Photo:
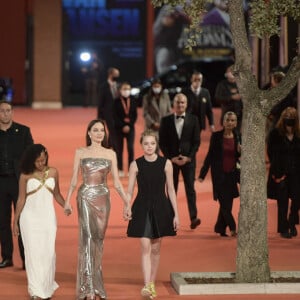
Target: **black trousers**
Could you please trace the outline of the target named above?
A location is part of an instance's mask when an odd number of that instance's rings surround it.
[[[280,183],[280,187],[278,189],[278,197],[277,201],[278,213],[278,224],[277,231],[280,233],[288,233],[289,229],[293,227],[297,224],[299,224],[299,218],[300,198],[299,183],[299,179],[297,175],[288,175],[284,181]],[[289,208],[289,199],[291,200],[290,209]]]
[[[234,197],[238,196],[236,180],[234,172],[230,173],[224,173],[224,178],[222,184],[222,188],[219,192],[218,196],[219,206],[219,210],[217,220],[214,229],[216,233],[225,233],[227,225],[231,231],[236,231],[236,223],[234,218],[232,214],[232,210]]]
[[[112,148],[115,152],[116,150],[116,141],[115,130],[114,121],[111,119],[107,119],[105,120],[108,131],[108,146]]]
[[[219,210],[217,220],[215,226],[215,232],[218,233],[225,233],[226,231],[226,227],[228,226],[231,232],[232,231],[236,231],[236,224],[234,218],[232,214],[233,198],[224,199],[226,198],[219,200],[219,205],[220,203]]]
[[[115,131],[115,149],[117,156],[117,160],[118,168],[119,170],[123,170],[123,156],[124,140],[125,138],[127,143],[128,161],[128,168],[130,164],[134,159],[134,146],[135,132],[134,128],[131,128],[129,132],[129,133],[124,134],[122,131],[118,130]]]
[[[175,164],[173,164],[173,175],[174,187],[177,194],[179,179],[180,170],[183,176],[185,191],[187,199],[188,208],[189,212],[190,220],[197,218],[196,194],[195,187],[194,189],[195,175],[195,171],[196,167],[195,160],[192,160],[192,161],[182,166],[179,166]]]
[[[15,208],[18,197],[18,179],[14,176],[10,176],[6,177],[4,176],[0,176],[0,233],[1,255],[3,260],[8,259],[12,259],[13,253],[13,241],[11,224],[12,218],[12,206]],[[23,262],[25,258],[24,253],[24,249],[21,237],[19,234],[18,239],[20,254]]]

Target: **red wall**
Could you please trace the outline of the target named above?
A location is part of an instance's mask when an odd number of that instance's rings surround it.
[[[8,77],[12,78],[15,93],[13,103],[16,104],[25,104],[25,69],[26,47],[26,17],[29,1],[25,0],[10,0],[8,1],[1,1],[0,18],[0,77]]]

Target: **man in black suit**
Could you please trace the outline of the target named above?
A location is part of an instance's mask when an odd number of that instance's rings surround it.
[[[200,131],[206,129],[206,116],[210,125],[210,129],[212,132],[215,130],[213,112],[212,108],[211,97],[208,89],[202,87],[203,77],[202,73],[198,72],[194,72],[191,77],[191,83],[190,87],[184,90],[183,92],[186,96],[188,101],[187,108],[187,112],[193,114],[197,117],[199,124]]]
[[[225,79],[219,82],[216,87],[215,94],[215,98],[221,107],[221,112],[220,124],[223,125],[223,119],[226,112],[230,111],[234,112],[237,116],[237,125],[236,129],[240,133],[242,124],[243,104],[241,96],[239,92],[235,77],[233,71],[233,66],[229,66],[226,70]]]
[[[112,147],[115,151],[115,130],[113,112],[113,107],[114,99],[118,98],[119,96],[117,81],[120,75],[120,73],[118,69],[112,67],[108,69],[108,73],[107,80],[100,85],[99,92],[99,96],[98,109],[97,114],[98,118],[105,120],[106,124],[109,134],[108,142],[110,147]]]
[[[173,165],[173,176],[175,189],[177,192],[178,188],[179,172],[181,171],[184,181],[185,190],[187,198],[190,218],[191,221],[190,228],[193,229],[200,225],[201,221],[197,217],[196,194],[194,186],[195,178],[196,156],[200,143],[200,132],[197,118],[193,114],[186,113],[187,103],[187,99],[185,95],[181,93],[180,94],[175,95],[173,102],[174,112],[175,113],[162,118],[159,133],[159,145],[164,156],[171,160]]]
[[[0,268],[3,268],[13,266],[13,243],[11,226],[12,204],[13,204],[15,208],[18,197],[18,181],[20,173],[19,168],[19,162],[23,153],[27,146],[33,144],[32,136],[29,128],[13,121],[13,109],[11,103],[4,101],[0,101],[0,239],[2,260],[0,263]],[[23,269],[25,268],[24,259],[24,249],[20,235],[18,238],[20,254],[23,262]]]

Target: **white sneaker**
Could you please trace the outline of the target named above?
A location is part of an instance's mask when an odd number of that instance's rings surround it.
[[[120,170],[119,171],[118,173],[120,178],[125,176],[125,175],[124,171]]]

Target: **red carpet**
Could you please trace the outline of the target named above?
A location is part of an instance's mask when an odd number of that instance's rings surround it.
[[[183,185],[180,181],[178,196],[178,203],[181,223],[181,227],[177,237],[164,239],[162,244],[161,261],[157,281],[158,299],[180,299],[221,300],[270,299],[298,300],[300,295],[235,295],[197,296],[180,296],[172,289],[170,282],[170,272],[230,271],[235,271],[236,238],[221,238],[212,231],[217,216],[218,204],[212,200],[211,185],[209,176],[203,183],[196,182],[199,216],[203,223],[194,231],[189,230],[189,221]],[[35,143],[43,143],[48,149],[50,157],[49,164],[58,168],[60,175],[60,185],[62,193],[66,195],[72,170],[73,158],[75,148],[85,144],[85,132],[88,122],[96,116],[96,108],[67,108],[60,110],[36,110],[16,107],[14,120],[31,127]],[[126,238],[126,231],[127,223],[122,220],[122,201],[113,189],[112,191],[112,209],[104,247],[103,270],[108,299],[142,299],[139,292],[143,284],[140,259],[139,239]],[[57,268],[56,279],[60,287],[54,295],[53,300],[75,300],[75,292],[77,247],[77,215],[75,210],[72,216],[66,218],[61,208],[57,206],[58,229],[56,246],[57,252]],[[270,263],[272,271],[281,270],[300,270],[300,237],[287,240],[278,237],[276,230],[276,202],[269,200],[268,229],[270,253]],[[0,270],[0,300],[17,299],[23,300],[28,299],[26,276],[25,272],[21,270],[21,264],[17,247],[15,247],[14,260],[14,267]],[[197,167],[197,175],[207,149],[210,133],[204,131],[198,156]],[[143,129],[143,121],[140,109],[138,122],[136,126],[137,135],[135,149],[135,157],[141,156],[141,148],[138,142],[140,134]],[[234,214],[237,220],[239,200],[235,199]],[[121,180],[126,188],[127,182],[127,177]],[[219,112],[215,110],[217,125]],[[75,192],[72,203],[75,208]]]

